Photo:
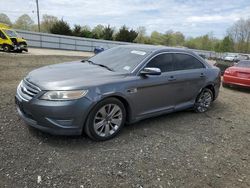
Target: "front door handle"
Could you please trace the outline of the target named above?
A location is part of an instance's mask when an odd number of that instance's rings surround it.
[[[168,81],[175,81],[177,79],[173,76],[169,76],[171,77],[168,77]]]
[[[127,89],[127,92],[130,93],[136,93],[137,92],[137,88],[130,88],[132,89]]]

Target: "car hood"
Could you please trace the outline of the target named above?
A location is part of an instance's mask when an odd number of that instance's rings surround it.
[[[22,42],[26,42],[26,40],[22,38],[18,37],[9,37],[12,39],[16,39],[18,43]]]
[[[26,80],[36,85],[43,90],[62,90],[81,89],[102,84],[105,84],[123,79],[127,75],[119,73],[110,71],[105,68],[85,62],[85,63],[77,61],[79,62],[74,62],[58,64],[46,66],[32,71],[27,75]]]

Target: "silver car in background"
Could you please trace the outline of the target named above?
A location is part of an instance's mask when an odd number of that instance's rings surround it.
[[[21,82],[17,88],[16,101],[18,113],[26,123],[38,129],[52,134],[63,135],[80,135],[83,131],[91,138],[95,140],[106,140],[112,138],[119,133],[125,123],[133,123],[143,119],[148,118],[189,108],[193,108],[196,112],[206,112],[209,108],[212,102],[217,98],[221,82],[219,69],[209,64],[202,58],[191,51],[186,49],[170,48],[156,46],[138,45],[124,45],[107,50],[87,60],[76,62],[65,63],[43,67],[30,72]]]

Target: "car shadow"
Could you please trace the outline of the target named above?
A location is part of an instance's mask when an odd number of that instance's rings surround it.
[[[181,111],[173,113],[162,115],[155,117],[143,120],[133,124],[125,125],[121,133],[114,138],[103,142],[94,141],[90,139],[84,134],[80,136],[57,136],[42,132],[34,128],[29,127],[29,131],[32,136],[37,138],[40,142],[44,144],[49,145],[55,148],[66,148],[70,150],[76,148],[74,149],[92,150],[94,146],[96,150],[97,148],[110,150],[115,149],[119,149],[121,141],[127,144],[130,142],[134,142],[134,136],[137,139],[143,139],[148,136],[151,136],[146,134],[152,133],[156,134],[160,134],[162,131],[167,132],[171,132],[175,134],[184,134],[187,124],[184,125],[183,123],[179,124],[175,121],[184,121],[182,120],[190,117],[195,118],[198,114],[190,110],[184,110],[186,111]]]
[[[238,91],[248,93],[250,93],[250,88],[240,86],[226,85],[225,84],[224,88],[229,89],[234,91]]]
[[[90,139],[84,134],[77,136],[69,136],[53,135],[41,131],[32,127],[28,126],[29,134],[39,140],[39,144],[43,145],[47,145],[54,148],[62,148],[70,150],[74,150],[76,148],[81,149],[79,148],[85,149],[89,149],[95,145],[98,145],[99,142],[92,141],[91,139]]]

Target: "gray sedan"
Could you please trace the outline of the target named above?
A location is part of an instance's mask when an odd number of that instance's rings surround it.
[[[133,123],[143,119],[190,108],[192,108],[197,112],[206,112],[209,108],[212,102],[217,98],[221,81],[219,69],[210,65],[203,59],[194,53],[186,49],[170,48],[155,46],[137,45],[124,45],[107,50],[87,60],[76,62],[65,63],[43,67],[30,72],[20,83],[17,89],[16,100],[18,113],[27,124],[46,132],[59,135],[80,135],[83,131],[91,138],[95,140],[106,140],[112,138],[120,132],[125,123]]]

